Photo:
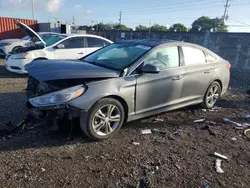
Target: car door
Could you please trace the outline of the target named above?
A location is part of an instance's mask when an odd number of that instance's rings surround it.
[[[84,42],[84,38],[82,37],[72,37],[63,41],[53,48],[55,49],[54,54],[55,59],[78,59],[84,56],[85,55]]]
[[[190,46],[182,46],[183,57],[184,61],[183,72],[183,87],[181,97],[184,101],[190,101],[202,99],[205,92],[208,86],[208,85],[212,80],[214,72],[214,70],[211,66],[211,64],[206,62],[206,60],[205,53],[200,49]]]
[[[86,37],[86,44],[85,53],[88,54],[93,52],[107,45],[108,42],[102,39],[93,37]]]
[[[179,51],[177,46],[167,46],[163,47],[157,49],[152,53],[146,59],[141,66],[145,66],[147,64],[152,64],[158,66],[160,70],[160,72],[156,74],[150,74],[146,73],[137,75],[136,96],[136,114],[145,113],[169,106],[172,106],[178,103],[181,94],[182,86],[182,68],[180,65]]]

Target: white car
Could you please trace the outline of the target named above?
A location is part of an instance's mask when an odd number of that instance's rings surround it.
[[[37,33],[30,28],[24,24],[16,20],[16,24],[24,31],[29,35],[34,44],[33,46],[20,48],[16,52],[10,53],[5,57],[5,61],[6,69],[12,72],[23,74],[28,73],[25,69],[25,65],[30,64],[33,60],[42,59],[78,59],[83,57],[90,53],[91,53],[105,46],[113,43],[113,42],[105,38],[93,35],[86,35],[88,34],[80,35],[69,35],[63,34],[59,35],[57,34],[43,40]]]
[[[20,39],[9,39],[1,40],[0,43],[0,55],[5,56],[9,53],[18,49],[22,47],[26,47],[30,46],[32,42],[31,41],[30,36],[26,36]],[[51,35],[57,33],[45,32],[38,32],[39,36],[43,39],[50,36]]]

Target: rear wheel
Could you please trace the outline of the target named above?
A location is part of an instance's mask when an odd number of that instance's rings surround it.
[[[213,108],[214,106],[221,94],[221,87],[219,83],[217,82],[213,82],[209,87],[206,92],[204,96],[202,106],[205,108]]]
[[[104,98],[106,99],[102,99],[95,104],[90,110],[87,116],[82,115],[80,119],[80,124],[83,131],[86,135],[92,139],[97,140],[104,140],[109,138],[115,135],[119,130],[123,124],[125,116],[125,112],[123,107],[121,103],[118,101],[114,99],[110,98]]]

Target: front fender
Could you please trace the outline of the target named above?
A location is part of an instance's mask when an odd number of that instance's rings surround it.
[[[89,110],[96,102],[105,97],[112,96],[116,96],[121,98],[127,103],[128,107],[128,113],[130,114],[134,112],[135,108],[134,106],[135,102],[135,91],[136,79],[133,75],[128,77],[122,77],[109,79],[91,83],[86,85],[88,86],[87,90],[83,95],[76,99],[70,102],[70,105],[74,106],[81,109],[85,111],[89,111]]]

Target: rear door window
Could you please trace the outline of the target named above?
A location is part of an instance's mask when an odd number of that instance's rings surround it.
[[[103,40],[98,38],[91,37],[87,37],[87,47],[92,48],[100,48],[106,46],[106,41]]]
[[[204,64],[206,63],[206,59],[205,55],[203,51],[193,47],[182,47],[184,57],[185,65],[191,65]]]
[[[60,44],[63,44],[65,47],[65,49],[70,49],[79,48],[83,48],[83,46],[84,38],[82,37],[75,37],[67,39]]]

